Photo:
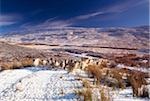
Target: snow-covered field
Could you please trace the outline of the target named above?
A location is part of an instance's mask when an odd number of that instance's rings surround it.
[[[140,67],[134,67],[126,66],[123,64],[119,64],[118,63],[117,68],[126,68],[131,70],[142,71],[140,72],[150,73],[150,68],[146,68],[142,67],[144,68]]]
[[[82,87],[82,85],[81,81],[76,80],[76,78],[74,75],[66,73],[68,72],[64,70],[48,70],[40,68],[35,67],[37,68],[30,67],[30,68],[23,69],[7,70],[4,71],[0,73],[0,101],[51,101],[55,100],[56,101],[77,101],[79,97],[74,94],[74,90]]]
[[[78,74],[71,74],[64,70],[56,69],[49,70],[49,69],[42,67],[44,68],[38,67],[29,67],[27,68],[22,69],[6,70],[0,72],[0,101],[79,101],[79,96],[75,95],[75,90],[79,89],[83,87],[82,82],[78,80],[78,78],[79,74],[83,76],[85,78],[86,78],[85,73],[82,71],[78,72],[80,73]],[[136,98],[132,96],[132,89],[130,88],[126,88],[128,89],[120,90],[116,90],[110,91],[112,100],[115,101],[149,101],[149,99],[147,98]]]
[[[121,90],[122,89],[118,90],[117,90],[110,92],[112,93],[112,97],[113,101],[150,101],[150,99],[146,98],[142,98],[138,97],[140,98],[135,97],[134,98],[132,94],[133,94],[131,87]]]

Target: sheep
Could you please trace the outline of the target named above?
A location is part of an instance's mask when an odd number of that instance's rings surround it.
[[[33,64],[35,65],[33,66],[39,66],[41,62],[41,60],[42,59],[38,58],[36,59],[35,59]]]
[[[25,88],[21,82],[18,82],[15,86],[16,90],[19,91],[23,91]]]
[[[43,64],[44,66],[48,64],[48,61],[47,60],[43,60]]]

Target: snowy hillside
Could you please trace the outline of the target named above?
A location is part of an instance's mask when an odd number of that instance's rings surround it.
[[[75,90],[78,90],[82,88],[83,86],[82,81],[80,81],[76,75],[71,74],[64,70],[55,69],[49,70],[47,68],[35,67],[27,67],[29,68],[22,69],[6,70],[2,72],[0,72],[0,101],[79,101],[79,95],[78,97],[75,93]],[[140,98],[132,97],[132,95],[133,93],[131,88],[128,88],[124,89],[119,89],[109,92],[111,96],[112,100],[117,101],[147,101],[150,99],[144,98]],[[94,92],[98,94],[99,93],[94,91]],[[81,71],[80,74],[81,76]]]
[[[55,100],[56,101],[60,100],[67,101],[78,101],[77,99],[78,97],[74,94],[74,90],[79,88],[82,87],[81,81],[77,81],[75,76],[72,75],[67,73],[67,71],[61,70],[49,70],[38,68],[31,67],[29,68],[24,69],[8,70],[4,71],[0,73],[0,101],[34,101],[32,100],[41,101],[51,101]]]

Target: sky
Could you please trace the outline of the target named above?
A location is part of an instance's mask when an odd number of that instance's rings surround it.
[[[5,32],[19,30],[27,30],[46,29],[55,28],[74,27],[128,27],[145,25],[149,25],[149,0],[0,0],[0,32]]]

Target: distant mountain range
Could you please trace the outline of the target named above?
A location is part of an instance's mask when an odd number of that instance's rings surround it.
[[[13,32],[5,34],[0,36],[0,41],[5,41],[19,43],[38,43],[54,45],[76,45],[83,46],[87,45],[92,46],[111,47],[128,48],[129,48],[148,49],[150,45],[149,43],[150,33],[149,31],[150,27],[148,26],[142,26],[140,27],[134,27],[128,28],[120,27],[114,28],[116,27],[106,28],[77,28],[73,27],[58,29],[57,28],[53,29],[48,29],[32,31]]]

